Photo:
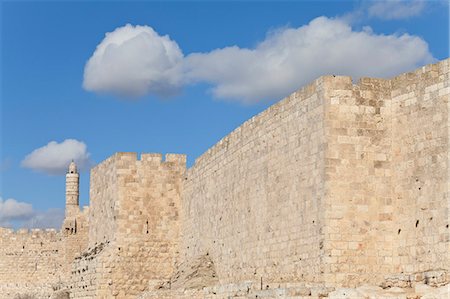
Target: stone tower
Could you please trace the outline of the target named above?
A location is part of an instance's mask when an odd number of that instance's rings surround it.
[[[68,171],[66,175],[66,208],[65,215],[66,219],[68,218],[75,217],[79,212],[79,174],[77,171],[77,167],[73,159],[69,166]]]

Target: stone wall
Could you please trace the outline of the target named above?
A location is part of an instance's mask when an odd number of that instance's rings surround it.
[[[450,95],[449,59],[388,80],[364,78],[355,85],[349,76],[323,76],[244,123],[206,152],[186,172],[184,155],[168,154],[164,158],[159,154],[117,153],[91,170],[90,207],[81,211],[71,208],[60,231],[14,231],[0,228],[0,298],[12,298],[17,294],[35,290],[36,297],[47,298],[57,289],[67,287],[71,298],[134,298],[148,288],[143,298],[226,298],[233,296],[244,298],[286,296],[353,298],[362,292],[385,294],[387,290],[358,287],[365,284],[387,287],[401,286],[411,299],[425,292],[442,292],[436,288],[450,283],[449,197],[450,179],[449,109]]]
[[[342,77],[330,86],[327,119],[327,179],[328,193],[326,209],[327,232],[326,237],[327,283],[354,287],[364,283],[385,284],[387,280],[395,280],[404,287],[415,281],[437,280],[449,282],[449,195],[448,172],[449,150],[448,135],[449,69],[448,60],[387,80],[364,78],[357,85],[353,85],[350,77]]]
[[[328,80],[326,120],[326,132],[328,144],[326,155],[326,174],[327,198],[324,212],[326,221],[325,262],[326,282],[333,285],[355,286],[365,283],[378,284],[386,273],[390,273],[393,265],[392,260],[393,241],[391,232],[393,225],[393,204],[391,196],[391,146],[393,142],[391,131],[391,113],[390,84],[388,80],[364,78],[357,84],[353,84],[351,77],[333,77]]]
[[[40,288],[48,291],[53,287],[57,288],[60,283],[64,281],[64,274],[61,267],[64,263],[64,248],[63,237],[60,232],[53,230],[39,230],[37,229],[29,231],[25,229],[17,231],[9,229],[0,228],[0,289],[6,289],[0,293],[0,298],[6,298],[10,299],[21,292]]]
[[[90,203],[89,220],[90,224],[89,233],[89,247],[94,247],[99,244],[116,239],[115,238],[115,234],[117,230],[117,219],[120,207],[118,197],[117,170],[116,168],[119,157],[119,153],[110,157],[95,167],[91,169],[90,182]]]
[[[236,283],[249,280],[266,285],[275,281],[292,281],[323,282],[324,203],[325,159],[326,143],[324,121],[324,78],[321,78],[244,123],[201,156],[187,174],[183,194],[183,233],[182,260],[191,261],[202,255],[208,254],[214,263],[220,283]]]
[[[68,282],[74,257],[84,250],[87,244],[87,230],[88,226],[86,219],[88,208],[81,212],[80,210],[77,216],[65,220],[62,231],[57,231],[52,229],[46,230],[35,229],[31,230],[24,229],[16,231],[10,229],[0,228],[0,298],[6,298],[10,299],[20,295],[41,298],[48,298],[57,290],[64,289]]]
[[[111,286],[112,282],[111,278],[111,274],[115,266],[115,246],[108,246],[112,243],[100,243],[92,248],[88,248],[75,258],[71,265],[72,267],[71,275],[68,286],[68,290],[71,298],[107,298],[108,294],[111,299]]]
[[[436,64],[426,66],[414,72],[401,75],[391,80],[392,88],[392,112],[393,116],[392,125],[392,160],[394,164],[392,168],[392,199],[395,211],[392,216],[396,223],[392,230],[394,237],[394,258],[392,262],[395,266],[394,273],[416,273],[416,280],[429,280],[433,278],[422,274],[432,270],[442,270],[447,272],[447,280],[450,280],[450,250],[449,231],[450,216],[449,173],[450,169],[449,118],[450,86],[449,71],[449,59]]]
[[[77,209],[72,208],[72,212],[70,217],[66,217],[64,221],[63,226],[61,233],[64,234],[63,247],[64,245],[64,257],[63,270],[66,275],[67,279],[72,269],[72,263],[75,257],[79,256],[80,253],[87,249],[88,245],[88,241],[89,225],[88,218],[89,208],[85,206],[81,212],[77,206]]]
[[[449,146],[448,141],[449,59],[388,80],[364,78],[354,85],[350,77],[324,76],[246,122],[201,156],[187,174],[182,198],[183,210],[182,226],[183,230],[182,265],[208,253],[214,264],[220,283],[236,283],[244,281],[281,282],[287,281],[322,282],[328,285],[353,287],[366,283],[380,285],[403,281],[424,281],[439,278],[441,284],[449,281],[449,213],[448,176]]]

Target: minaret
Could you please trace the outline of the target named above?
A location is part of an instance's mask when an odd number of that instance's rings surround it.
[[[73,160],[72,161],[69,166],[68,171],[66,175],[66,208],[65,215],[66,219],[70,217],[75,217],[79,212],[79,175],[77,171],[77,167]]]

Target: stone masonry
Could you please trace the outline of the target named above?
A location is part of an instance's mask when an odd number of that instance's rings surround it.
[[[388,79],[362,78],[356,85],[346,76],[323,76],[245,122],[198,158],[190,169],[186,169],[186,156],[177,154],[153,154],[117,153],[91,169],[90,206],[80,211],[78,200],[79,173],[72,162],[66,177],[66,217],[61,231],[16,231],[0,228],[0,298],[12,298],[29,293],[38,298],[50,298],[64,294],[73,298],[414,298],[448,298],[450,278],[450,143],[450,98],[449,59]]]

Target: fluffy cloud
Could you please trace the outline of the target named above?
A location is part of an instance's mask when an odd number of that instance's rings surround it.
[[[87,90],[101,92],[111,92],[126,96],[139,96],[149,93],[153,93],[163,96],[169,95],[177,91],[181,84],[181,74],[179,69],[183,56],[176,42],[172,41],[168,36],[161,36],[148,26],[133,26],[128,24],[108,34],[97,47],[94,53],[85,66],[83,87]]]
[[[369,16],[389,20],[400,19],[404,19],[416,16],[420,14],[424,10],[425,6],[425,0],[385,0],[383,1],[377,1],[368,7],[368,12]]]
[[[67,171],[67,167],[72,159],[77,163],[79,169],[83,170],[89,168],[91,164],[89,157],[91,155],[87,151],[87,147],[85,143],[74,139],[67,139],[60,143],[53,141],[42,147],[36,149],[25,157],[21,164],[24,167],[51,174],[63,174]]]
[[[184,56],[175,42],[166,37],[162,37],[149,27],[127,25],[107,35],[86,65],[84,83],[86,87],[92,79],[88,75],[93,60],[104,60],[107,51],[101,50],[109,45],[105,40],[120,40],[119,45],[128,45],[119,51],[108,59],[108,63],[100,63],[96,65],[97,82],[109,82],[88,90],[94,91],[125,92],[129,94],[142,95],[146,93],[159,93],[155,85],[160,85],[168,95],[170,89],[177,90],[180,86],[202,82],[210,83],[215,97],[250,103],[266,99],[282,98],[307,83],[322,75],[329,74],[349,75],[356,79],[363,76],[388,77],[410,70],[434,60],[426,42],[419,37],[406,34],[383,35],[374,33],[367,27],[361,31],[355,31],[345,20],[318,17],[306,25],[296,28],[286,28],[272,32],[254,48],[227,47],[204,53],[194,53]],[[162,48],[162,40],[171,45],[164,55],[152,49]],[[134,41],[135,36],[141,36],[143,30],[153,33],[142,36],[147,42],[138,43]],[[161,62],[153,57],[176,57],[169,63]],[[133,57],[131,65],[139,64],[133,67],[125,65],[129,57]],[[123,69],[126,79],[120,71],[110,73],[109,69]],[[123,30],[129,33],[125,36],[119,33]],[[149,72],[153,75],[146,77]]]
[[[25,220],[31,218],[33,215],[33,209],[31,204],[26,203],[17,201],[11,198],[4,200],[0,197],[0,225],[5,225],[11,221],[18,220]]]
[[[24,228],[53,228],[57,229],[61,228],[62,223],[64,219],[64,212],[60,209],[50,209],[47,211],[42,212],[38,211],[34,211],[32,205],[28,203],[18,201],[11,198],[4,200],[0,196],[0,227],[12,227],[12,226]]]
[[[388,77],[432,61],[432,55],[429,53],[427,43],[420,38],[404,34],[400,36],[394,35],[376,35],[369,28],[362,31],[353,31],[351,27],[342,20],[320,17],[313,20],[307,25],[297,28],[287,28],[273,33],[253,49],[243,49],[236,47],[220,49],[204,54],[190,54],[186,60],[188,71],[188,77],[214,84],[213,93],[218,97],[240,99],[247,102],[268,98],[279,98],[287,95],[303,85],[324,74],[335,74],[350,75],[356,78],[363,76]]]

